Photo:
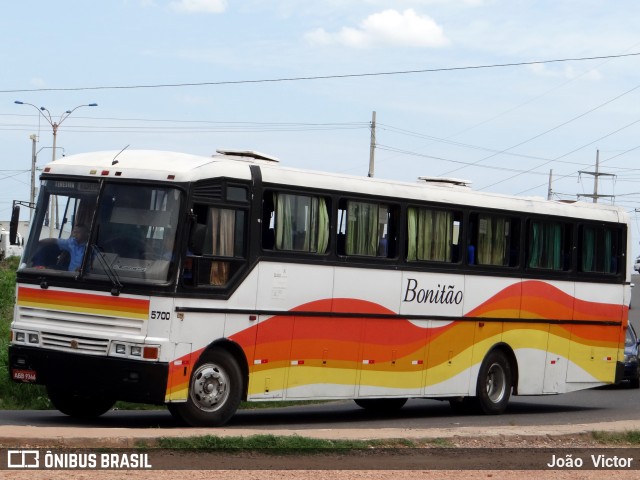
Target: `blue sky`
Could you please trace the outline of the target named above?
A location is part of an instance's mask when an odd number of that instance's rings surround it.
[[[593,192],[593,177],[578,171],[593,171],[598,149],[602,171],[617,176],[600,178],[599,193],[616,196],[615,202],[631,212],[640,207],[640,56],[630,55],[640,53],[640,3],[635,0],[561,0],[551,1],[497,0],[268,0],[106,0],[101,2],[24,0],[5,4],[0,19],[0,57],[4,66],[0,78],[0,139],[3,157],[0,169],[0,220],[9,217],[12,199],[28,200],[32,134],[38,134],[38,166],[51,159],[52,130],[33,107],[13,104],[16,99],[48,108],[56,121],[65,110],[95,101],[99,107],[78,109],[59,126],[58,155],[128,147],[170,150],[209,155],[217,148],[253,149],[279,157],[284,165],[360,175],[368,173],[371,112],[377,111],[376,177],[413,180],[419,176],[448,176],[469,179],[477,190],[546,197],[549,172],[553,168],[555,198],[571,199]],[[517,63],[621,55],[625,57],[487,68],[463,68]],[[262,80],[417,71],[421,73],[360,76],[289,81]],[[633,244],[638,245],[640,230],[636,221]]]

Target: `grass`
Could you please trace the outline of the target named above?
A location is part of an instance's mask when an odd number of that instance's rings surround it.
[[[623,432],[611,432],[595,431],[591,433],[592,438],[598,442],[607,445],[631,445],[636,446],[640,445],[640,431],[636,430],[631,430]]]
[[[10,380],[8,365],[8,351],[10,324],[12,320],[15,300],[15,292],[16,284],[15,280],[19,259],[15,257],[0,261],[0,409],[47,409],[52,407],[43,386],[37,385],[16,383]]]
[[[273,451],[279,454],[288,453],[298,453],[302,450],[306,453],[321,453],[331,451],[354,450],[368,450],[378,448],[416,448],[428,444],[434,446],[447,447],[453,445],[440,439],[425,441],[415,441],[404,439],[370,440],[334,440],[303,437],[296,435],[289,436],[257,435],[245,437],[238,436],[222,437],[209,435],[200,437],[172,438],[159,438],[153,447],[158,448],[193,450],[248,450]]]

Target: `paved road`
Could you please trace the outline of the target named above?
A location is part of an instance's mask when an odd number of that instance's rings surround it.
[[[610,387],[553,396],[535,397],[513,397],[506,413],[500,416],[454,415],[447,402],[431,400],[411,400],[402,410],[384,415],[377,415],[360,408],[350,401],[293,407],[239,411],[227,426],[229,430],[237,429],[258,428],[265,431],[287,428],[293,430],[324,429],[346,429],[408,428],[419,429],[461,427],[525,426],[540,425],[570,425],[606,422],[635,421],[640,422],[640,390],[616,387]],[[46,427],[96,427],[109,429],[128,428],[144,428],[185,429],[175,423],[167,411],[113,411],[92,422],[78,422],[55,411],[4,411],[0,419],[0,425],[24,426],[31,425]]]

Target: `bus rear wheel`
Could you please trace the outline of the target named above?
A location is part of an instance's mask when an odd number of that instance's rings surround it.
[[[212,350],[203,354],[199,362],[193,371],[191,376],[187,401],[183,403],[170,404],[169,412],[179,420],[191,426],[200,426],[217,427],[226,424],[235,413],[241,401],[243,388],[241,370],[235,358],[225,350]]]
[[[500,414],[505,411],[510,398],[512,387],[512,382],[511,365],[505,354],[499,350],[494,350],[486,356],[479,370],[476,394],[476,400],[480,411],[485,414],[494,415]]]
[[[86,419],[91,419],[99,417],[111,409],[116,402],[112,398],[96,395],[80,394],[72,392],[66,389],[47,386],[47,394],[53,406],[62,413],[75,418]]]

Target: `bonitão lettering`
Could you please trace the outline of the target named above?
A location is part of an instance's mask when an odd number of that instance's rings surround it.
[[[426,289],[420,288],[418,281],[412,278],[408,278],[403,301],[408,303],[413,302],[423,304],[429,304],[458,305],[462,303],[464,293],[460,290],[456,290],[455,285],[445,285],[437,284],[436,288]]]

